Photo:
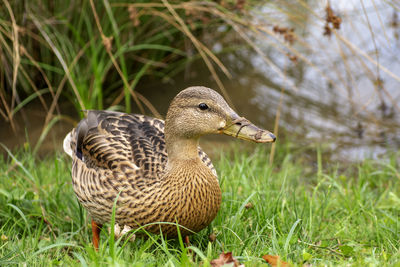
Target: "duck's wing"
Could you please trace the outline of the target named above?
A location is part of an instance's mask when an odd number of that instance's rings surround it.
[[[76,158],[84,162],[87,167],[95,169],[104,169],[112,171],[118,169],[124,172],[124,169],[130,169],[140,171],[142,177],[154,179],[163,171],[167,162],[167,153],[165,145],[164,128],[164,121],[162,120],[142,115],[130,114],[108,111],[87,111],[86,118],[81,121],[78,125],[66,138],[64,142],[64,149],[72,158]],[[217,175],[209,157],[199,147],[199,155],[202,161]]]
[[[78,125],[66,138],[64,142],[64,150],[74,159],[80,160],[88,167],[96,170],[103,169],[114,171],[118,170],[122,172],[129,169],[136,170],[140,170],[142,177],[156,178],[159,172],[163,170],[167,160],[164,137],[164,122],[161,120],[141,115],[127,114],[118,112],[106,111],[87,111],[86,117]]]

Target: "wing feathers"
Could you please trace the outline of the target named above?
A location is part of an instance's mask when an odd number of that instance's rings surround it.
[[[128,114],[110,111],[87,111],[87,117],[81,121],[75,129],[68,134],[64,140],[64,149],[66,153],[72,157],[74,154],[90,168],[96,169],[103,168],[111,170],[119,169],[123,171],[132,170],[141,170],[141,175],[150,179],[157,179],[164,169],[167,162],[167,153],[165,145],[164,128],[164,121],[142,115]],[[199,156],[204,163],[216,174],[215,170],[208,156],[199,148]]]

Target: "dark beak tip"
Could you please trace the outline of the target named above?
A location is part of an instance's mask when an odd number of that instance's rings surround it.
[[[274,134],[270,133],[269,134],[269,135],[272,139],[273,141],[271,142],[275,142],[276,140],[276,136]]]

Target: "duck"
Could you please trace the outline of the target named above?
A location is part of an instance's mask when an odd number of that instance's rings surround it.
[[[79,201],[91,217],[94,248],[98,249],[100,229],[105,224],[110,222],[115,202],[115,223],[125,229],[142,229],[150,233],[161,234],[173,238],[180,234],[185,237],[200,231],[211,223],[218,213],[221,202],[221,191],[217,173],[209,157],[199,146],[199,137],[210,134],[223,134],[258,143],[272,143],[277,139],[270,131],[259,128],[233,110],[219,93],[212,89],[201,86],[193,86],[179,92],[173,99],[168,109],[165,121],[144,115],[102,110],[85,110],[85,117],[66,135],[63,145],[64,150],[72,159],[72,168],[71,172],[73,189]]]

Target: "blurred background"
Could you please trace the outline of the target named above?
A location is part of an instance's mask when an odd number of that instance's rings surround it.
[[[37,155],[44,155],[61,149],[64,136],[81,118],[83,109],[107,109],[146,114],[163,118],[172,99],[180,90],[193,85],[203,85],[219,91],[240,115],[277,134],[280,142],[287,140],[298,145],[321,144],[334,161],[362,160],[367,157],[377,157],[400,147],[400,2],[393,0],[344,0],[328,1],[298,0],[278,1],[232,0],[208,1],[160,1],[80,0],[60,1],[38,0],[2,1],[0,9],[0,142],[12,149],[29,148]],[[228,142],[230,138],[209,139],[213,142]]]

